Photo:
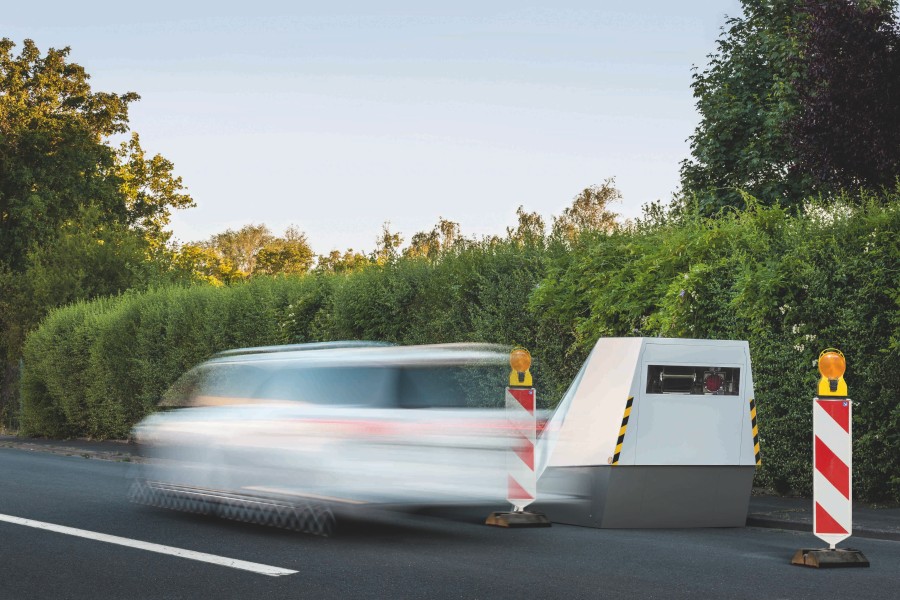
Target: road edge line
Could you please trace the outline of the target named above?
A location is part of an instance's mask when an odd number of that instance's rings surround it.
[[[205,553],[117,536],[29,519],[10,515],[0,514],[0,521],[39,529],[103,542],[213,564],[275,577],[296,574],[298,571]]]

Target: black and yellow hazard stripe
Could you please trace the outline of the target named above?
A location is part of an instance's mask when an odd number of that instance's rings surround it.
[[[618,437],[614,455],[611,462],[612,466],[618,464],[623,444],[624,438],[632,408],[634,397],[628,397]]]
[[[754,399],[750,398],[750,411],[752,430],[754,449],[755,461],[757,466],[761,465],[760,449],[757,420],[757,413]]]

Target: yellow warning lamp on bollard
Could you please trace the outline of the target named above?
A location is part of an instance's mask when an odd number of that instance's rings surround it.
[[[841,351],[833,348],[829,348],[821,352],[818,361],[818,368],[822,377],[819,382],[818,389],[818,397],[847,397],[848,393],[847,385],[843,377],[846,367],[846,361],[844,356]]]
[[[532,361],[530,353],[524,348],[520,347],[516,347],[511,351],[509,360],[512,370],[509,377],[509,387],[521,387],[528,388],[533,387],[532,376],[529,370]]]

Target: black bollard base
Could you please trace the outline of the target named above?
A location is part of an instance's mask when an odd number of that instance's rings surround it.
[[[487,525],[509,528],[544,527],[551,527],[551,522],[543,513],[522,511],[524,512],[494,512],[489,515],[484,523]]]
[[[816,568],[836,568],[867,567],[871,566],[868,560],[859,550],[849,549],[802,549],[797,551],[792,559],[791,564]]]

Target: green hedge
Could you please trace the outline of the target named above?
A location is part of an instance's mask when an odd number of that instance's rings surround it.
[[[854,403],[854,490],[861,499],[900,501],[900,260],[900,202],[893,196],[888,204],[868,203],[860,209],[839,205],[828,208],[812,207],[804,217],[793,217],[776,208],[752,207],[746,212],[705,219],[639,224],[634,230],[594,236],[550,261],[548,274],[532,298],[531,310],[538,315],[574,329],[577,347],[583,354],[599,336],[627,335],[640,331],[643,335],[749,340],[752,358],[763,464],[757,482],[783,492],[794,490],[807,494],[811,492],[811,399],[816,389],[818,352],[830,346],[841,348],[849,361],[846,376]]]
[[[757,482],[785,491],[810,492],[811,400],[817,378],[814,363],[820,349],[840,347],[848,358],[847,381],[855,401],[855,489],[859,499],[900,501],[900,199],[892,195],[853,209],[843,204],[810,208],[805,216],[792,216],[779,209],[758,207],[709,219],[682,216],[677,222],[660,215],[612,233],[586,232],[575,239],[495,240],[459,245],[435,261],[411,258],[349,274],[257,279],[227,288],[202,287],[169,288],[70,306],[53,312],[26,341],[21,422],[23,434],[58,436],[125,437],[135,421],[152,410],[164,390],[187,369],[221,349],[240,346],[342,339],[365,339],[409,343],[481,341],[526,345],[536,357],[535,378],[545,407],[556,403],[598,336],[636,335],[750,340],[764,461]]]

